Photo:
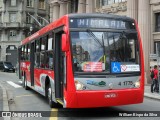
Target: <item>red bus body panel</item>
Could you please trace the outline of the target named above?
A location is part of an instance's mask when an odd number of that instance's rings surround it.
[[[67,108],[85,108],[102,107],[106,107],[113,106],[124,105],[133,104],[142,103],[143,101],[143,89],[129,89],[127,90],[121,90],[101,91],[79,91],[72,93],[68,93],[67,100]],[[105,98],[105,95],[110,93],[116,93],[117,96],[114,98]]]

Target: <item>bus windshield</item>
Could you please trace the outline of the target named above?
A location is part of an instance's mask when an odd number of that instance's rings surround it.
[[[139,54],[139,48],[137,34],[136,32],[123,32],[125,31],[119,32],[93,32],[89,30],[85,32],[71,32],[72,49],[73,61],[73,67],[75,72],[103,72],[112,73],[133,72],[138,72],[140,71]]]

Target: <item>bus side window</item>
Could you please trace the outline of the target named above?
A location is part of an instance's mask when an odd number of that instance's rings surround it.
[[[35,53],[35,67],[38,68],[39,68],[40,64],[40,53]]]
[[[35,43],[35,67],[38,68],[40,67],[40,40],[36,40]]]
[[[52,69],[53,71],[54,65],[53,67],[53,62],[54,50],[53,52],[54,48],[53,50],[54,46],[54,42],[53,39],[54,41],[53,36],[54,38],[53,34],[54,36],[53,32],[50,32],[47,36],[46,48],[45,57],[45,68],[48,69]]]
[[[21,59],[23,62],[24,58],[24,46],[22,46],[21,51]]]
[[[30,61],[30,44],[28,44],[26,50],[27,48],[26,59],[26,60]]]
[[[24,60],[26,60],[27,56],[26,58],[27,52],[27,45],[25,45],[24,48]]]
[[[53,48],[53,38],[48,38],[48,50],[52,50]]]
[[[41,52],[40,55],[40,68],[45,68],[45,52]]]
[[[46,53],[45,59],[46,67],[45,65],[46,69],[53,69],[53,51],[50,51]]]
[[[40,37],[41,45],[41,51],[45,51],[47,48],[47,37],[46,36],[41,38]]]
[[[35,52],[40,52],[40,40],[36,40],[35,45]]]

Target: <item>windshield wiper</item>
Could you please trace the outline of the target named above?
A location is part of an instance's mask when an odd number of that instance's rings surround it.
[[[100,45],[103,49],[103,52],[105,56],[105,48],[103,34],[102,37],[102,42],[96,37],[90,29],[87,29],[87,33]]]
[[[87,33],[98,43],[99,43],[100,46],[103,47],[103,45],[100,41],[93,33],[93,31],[92,33],[90,29],[87,29]]]

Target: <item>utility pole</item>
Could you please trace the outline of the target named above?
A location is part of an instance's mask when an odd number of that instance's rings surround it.
[[[40,16],[39,17],[37,13],[37,17],[41,18],[42,19],[48,24],[49,24],[49,21],[48,21],[44,18]]]
[[[38,18],[36,18],[32,15],[28,13],[28,15],[29,15],[37,22],[40,27],[42,27],[42,24],[36,19]]]

